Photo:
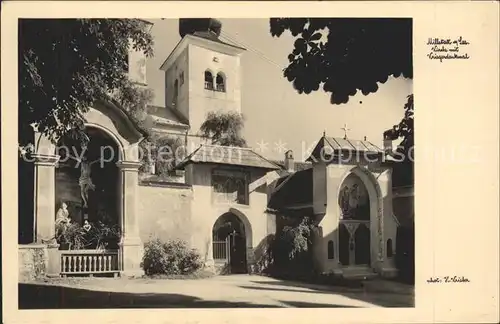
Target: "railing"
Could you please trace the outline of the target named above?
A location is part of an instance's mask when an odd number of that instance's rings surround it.
[[[225,85],[223,84],[218,84],[217,83],[216,88],[215,90],[219,92],[225,92]]]
[[[229,254],[229,243],[227,239],[223,241],[213,241],[213,259],[216,260],[228,260]]]
[[[73,251],[61,251],[61,275],[65,276],[68,275],[83,275],[106,274],[113,274],[117,276],[119,271],[118,260],[118,251],[108,251],[84,250],[75,250]]]
[[[212,82],[206,81],[205,82],[205,89],[210,90],[214,90],[214,86]]]

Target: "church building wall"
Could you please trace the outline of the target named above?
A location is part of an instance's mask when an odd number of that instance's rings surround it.
[[[241,73],[240,60],[239,56],[235,56],[229,55],[191,44],[188,47],[189,53],[188,60],[190,68],[189,71],[189,105],[191,108],[189,114],[191,129],[192,133],[197,133],[201,125],[210,111],[230,111],[241,112]],[[209,70],[213,74],[214,86],[217,73],[222,73],[225,80],[225,91],[217,91],[205,89],[205,71]]]
[[[345,172],[345,166],[340,166],[336,164],[332,164],[327,166],[325,165],[324,172],[314,172],[313,182],[326,183],[324,184],[326,196],[325,214],[319,217],[322,237],[318,238],[318,243],[315,247],[314,253],[318,261],[317,263],[321,271],[326,272],[334,271],[338,266],[338,255],[339,257],[338,240],[339,208],[337,200],[338,189],[341,184],[342,176]],[[334,259],[328,259],[327,246],[329,241],[333,241],[334,247]]]
[[[393,210],[392,181],[391,169],[387,168],[382,173],[377,176],[377,180],[381,190],[382,195],[383,207],[384,234],[383,255],[384,262],[382,267],[383,275],[391,276],[395,276],[395,257],[394,253],[388,255],[388,242],[389,238],[392,248],[393,253],[396,248],[396,237],[398,224],[397,223]]]
[[[166,106],[177,110],[187,119],[189,119],[189,106],[190,108],[189,99],[189,72],[190,68],[189,61],[189,54],[186,48],[178,57],[165,73],[165,100]],[[177,80],[177,98],[175,99],[176,92],[175,88]]]

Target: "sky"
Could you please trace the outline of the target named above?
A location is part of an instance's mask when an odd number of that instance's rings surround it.
[[[320,91],[309,94],[298,94],[291,83],[284,78],[282,70],[288,63],[287,56],[293,49],[294,38],[288,31],[278,38],[270,35],[269,19],[219,19],[222,23],[222,34],[230,37],[220,39],[248,48],[241,58],[242,78],[242,112],[245,118],[243,135],[248,145],[267,158],[274,159],[283,159],[285,150],[292,149],[296,161],[304,161],[324,131],[327,136],[344,137],[343,126],[347,124],[349,139],[361,139],[365,138],[381,148],[383,132],[399,122],[403,116],[406,98],[413,90],[412,80],[391,77],[385,84],[380,84],[377,92],[365,96],[359,92],[348,100],[348,104],[334,105],[330,104],[330,94]],[[164,72],[159,69],[161,65],[180,40],[177,18],[176,19],[151,20],[154,24],[151,30],[154,40],[154,57],[147,59],[147,83],[155,94],[153,105],[164,107]]]

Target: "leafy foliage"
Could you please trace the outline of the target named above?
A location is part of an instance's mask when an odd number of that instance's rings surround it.
[[[259,256],[257,260],[257,271],[264,272],[274,275],[289,275],[293,276],[310,275],[315,273],[312,248],[313,240],[313,235],[317,228],[310,217],[287,218],[283,216],[279,218],[279,222],[285,225],[278,231],[274,237],[268,237],[264,245],[260,247]]]
[[[270,31],[273,36],[279,37],[287,30],[295,37],[294,48],[288,56],[289,64],[284,71],[284,75],[293,85],[298,92],[308,94],[321,88],[331,94],[331,104],[337,104],[347,103],[350,96],[354,96],[359,89],[364,95],[376,92],[378,88],[378,83],[385,83],[389,76],[413,78],[412,43],[412,20],[407,18],[293,18],[270,18]],[[405,115],[401,122],[385,134],[394,138],[402,137],[403,141],[398,152],[407,158],[413,146],[413,94],[408,97],[408,101],[405,107]]]
[[[413,93],[407,97],[407,102],[404,107],[405,113],[403,118],[400,123],[394,126],[393,129],[389,130],[384,133],[384,136],[391,139],[404,138],[398,148],[398,152],[402,153],[404,156],[408,156],[410,154],[409,150],[414,147],[414,133],[413,129],[414,125],[414,98]]]
[[[144,249],[144,254],[142,262],[142,266],[147,276],[148,275],[168,275],[191,274],[202,268],[203,264],[201,257],[197,251],[193,249],[189,249],[184,241],[176,240],[172,240],[164,242],[157,238],[155,238],[145,243]]]
[[[200,128],[202,135],[211,139],[213,144],[225,146],[229,146],[246,147],[246,142],[241,134],[244,124],[244,118],[241,114],[234,112],[222,112],[210,112]]]
[[[365,95],[376,92],[378,88],[377,82],[385,83],[391,75],[395,77],[402,75],[408,78],[413,78],[412,47],[412,20],[405,18],[382,18],[378,19],[370,18],[270,18],[270,31],[273,36],[279,37],[288,29],[295,38],[293,51],[288,56],[289,64],[284,71],[284,75],[293,85],[298,92],[307,94],[319,90],[321,86],[325,92],[331,93],[331,103],[336,104],[347,103],[350,96],[355,95],[358,89]]]
[[[155,164],[157,174],[161,176],[166,175],[170,172],[173,171],[177,162],[183,159],[186,152],[182,138],[178,136],[152,134],[140,143],[140,149],[142,153],[141,158],[144,166],[152,162]]]
[[[92,248],[97,249],[106,249],[111,242],[116,244],[120,237],[120,231],[119,226],[115,224],[111,225],[106,224],[100,221],[94,223],[90,223],[90,230],[86,231],[79,223],[59,223],[56,227],[56,241],[60,244],[67,245],[69,250],[90,249]]]
[[[116,245],[120,237],[120,229],[117,224],[109,225],[99,221],[91,225],[90,230],[84,234],[85,240],[85,248],[95,248],[101,250],[108,248],[110,244]]]
[[[144,52],[147,57],[153,55],[153,41],[145,22],[139,19],[19,19],[19,140],[21,147],[32,142],[32,125],[53,141],[68,133],[85,141],[83,133],[84,115],[92,104],[99,100],[116,100],[134,113],[134,109],[143,103],[135,101],[142,91],[128,80],[128,53],[130,46],[135,50]],[[144,100],[149,96],[145,92]]]
[[[304,217],[298,224],[292,225],[288,225],[284,226],[281,232],[279,233],[278,238],[281,242],[281,246],[282,252],[286,252],[286,254],[290,260],[291,260],[298,256],[300,253],[307,252],[312,243],[311,237],[312,239],[313,226],[311,221],[309,217]]]
[[[79,224],[75,223],[71,223],[67,224],[65,223],[61,223],[56,226],[56,241],[60,244],[67,245],[70,250],[74,249],[77,250],[85,248],[85,231]]]

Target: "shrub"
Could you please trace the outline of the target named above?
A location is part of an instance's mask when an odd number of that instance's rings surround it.
[[[187,244],[183,241],[177,240],[171,240],[164,242],[157,238],[155,238],[145,243],[145,248],[142,265],[146,275],[168,275],[191,274],[200,269],[203,265],[200,254],[196,250],[188,248]]]

